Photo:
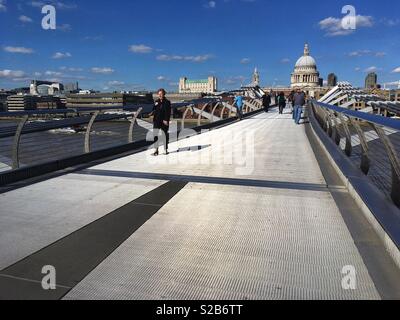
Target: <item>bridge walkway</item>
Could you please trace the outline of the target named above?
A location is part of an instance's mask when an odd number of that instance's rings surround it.
[[[152,158],[149,150],[45,181],[0,195],[0,298],[107,299],[387,299],[400,297],[399,273],[372,229],[364,219],[345,188],[307,136],[303,126],[295,126],[289,114],[280,115],[275,110],[171,144],[170,155]],[[57,291],[49,292],[40,289],[41,267],[52,264],[57,270]],[[356,272],[356,290],[344,290],[343,281],[349,266]]]

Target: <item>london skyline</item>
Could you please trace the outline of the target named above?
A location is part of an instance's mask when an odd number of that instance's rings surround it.
[[[289,1],[283,1],[277,4],[262,0],[180,1],[158,1],[148,2],[116,1],[113,6],[93,1],[13,1],[0,0],[0,24],[4,34],[0,43],[0,88],[24,87],[30,79],[43,79],[56,80],[66,83],[78,80],[82,87],[105,91],[122,90],[153,90],[161,86],[176,92],[180,77],[201,78],[216,76],[219,80],[219,89],[231,89],[250,82],[254,67],[258,68],[263,86],[290,86],[290,75],[298,58],[302,55],[304,44],[308,42],[322,77],[326,80],[329,73],[335,73],[340,80],[351,82],[354,86],[363,86],[367,72],[377,72],[381,84],[400,80],[400,60],[398,62],[400,21],[394,13],[399,11],[400,5],[386,0],[378,3],[368,3],[364,1],[352,1],[357,13],[357,30],[341,30],[342,7],[348,2],[321,3],[317,1],[295,4]],[[41,26],[42,14],[41,9],[44,4],[53,4],[57,10],[57,30],[43,30]]]

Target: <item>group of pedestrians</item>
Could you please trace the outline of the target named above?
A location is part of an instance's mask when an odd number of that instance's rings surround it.
[[[286,98],[284,92],[280,92],[277,96],[275,93],[271,92],[272,93],[266,93],[263,97],[262,101],[265,112],[269,113],[269,109],[272,103],[272,99],[274,99],[275,102],[279,109],[279,114],[283,114],[283,111],[286,107],[287,103]]]
[[[153,118],[154,135],[156,151],[152,154],[155,156],[159,156],[159,138],[161,133],[164,142],[165,154],[168,155],[169,133],[170,121],[172,110],[171,102],[166,97],[166,91],[163,89],[159,89],[158,94],[159,98],[155,102],[153,110],[151,114]],[[293,118],[296,124],[299,124],[303,113],[303,108],[306,103],[306,95],[300,88],[296,91],[292,91],[288,98],[288,99],[292,106]],[[277,96],[274,92],[264,94],[262,102],[265,112],[269,112],[269,109],[272,103],[272,97],[279,108],[279,114],[283,114],[283,111],[287,105],[287,101],[284,92],[280,92]],[[241,94],[237,94],[234,100],[234,104],[237,108],[239,119],[242,120],[243,116],[243,112],[244,98]]]

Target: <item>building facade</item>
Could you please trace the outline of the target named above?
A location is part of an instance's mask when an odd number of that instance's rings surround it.
[[[183,94],[184,93],[205,93],[205,94],[218,92],[217,91],[217,78],[215,77],[209,77],[208,79],[200,80],[190,80],[185,77],[180,79],[179,86],[179,93]]]
[[[367,75],[365,82],[365,87],[366,89],[370,89],[377,88],[377,79],[378,81],[377,74],[373,72]]]
[[[335,87],[337,84],[338,79],[336,75],[333,73],[332,73],[328,75],[328,87]]]
[[[308,44],[305,44],[303,56],[299,58],[295,66],[294,71],[291,76],[291,88],[309,88],[320,87],[320,75],[318,71],[316,62],[314,58],[310,56],[310,52]]]

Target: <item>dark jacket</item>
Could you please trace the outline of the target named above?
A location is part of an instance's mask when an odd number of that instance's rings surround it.
[[[263,106],[265,107],[269,107],[271,104],[271,98],[269,94],[267,94],[263,96]]]
[[[171,108],[171,103],[169,100],[165,99],[161,102],[160,98],[155,103],[152,114],[153,114],[154,118],[153,120],[154,128],[160,129],[165,127],[169,127],[162,123],[165,121],[169,122],[171,117],[172,107]]]
[[[278,96],[278,105],[281,106],[285,107],[286,105],[286,100],[285,96]]]
[[[295,106],[304,106],[306,102],[305,99],[306,99],[305,94],[306,93],[302,92],[300,93],[296,93],[294,96],[294,102]]]

